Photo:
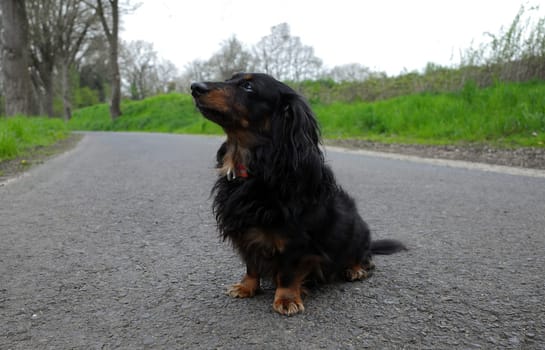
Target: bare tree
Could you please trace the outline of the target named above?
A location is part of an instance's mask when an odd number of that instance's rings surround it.
[[[0,3],[0,8],[2,15],[2,28],[1,38],[3,83],[5,94],[6,115],[14,115],[19,114],[30,115],[35,113],[31,80],[29,69],[30,63],[29,42],[28,25],[25,4],[24,0],[2,0]]]
[[[242,43],[234,36],[222,42],[219,50],[207,61],[199,60],[195,60],[186,65],[182,75],[177,82],[177,89],[184,92],[188,90],[191,83],[196,81],[217,80],[221,80],[229,78],[235,73],[255,70],[255,60],[250,51],[246,49]]]
[[[158,92],[165,92],[167,93],[175,91],[177,88],[177,78],[179,74],[179,71],[175,64],[168,60],[161,59],[158,64],[156,68],[157,74],[157,82]]]
[[[0,4],[0,116],[5,110],[3,100],[3,86],[4,82],[3,75],[2,62],[3,64],[2,53],[3,50],[2,39],[3,26],[2,21],[2,7]]]
[[[119,35],[120,13],[120,7],[119,0],[85,0],[86,4],[92,7],[95,11],[100,21],[104,33],[108,43],[109,51],[109,62],[111,78],[111,89],[110,114],[113,121],[122,114],[120,105],[121,101],[121,78],[119,64]]]
[[[242,43],[234,36],[233,36],[222,43],[219,51],[212,56],[208,63],[209,68],[212,69],[213,78],[216,79],[221,80],[229,78],[236,73],[252,70],[252,54],[244,48]]]
[[[292,75],[291,79],[295,81],[301,81],[307,79],[315,79],[320,73],[322,62],[319,58],[314,55],[314,50],[311,46],[303,45],[297,36],[290,47],[293,51],[291,56],[292,60]]]
[[[126,90],[134,100],[139,100],[151,95],[153,93],[152,80],[155,80],[155,68],[157,61],[157,53],[153,48],[153,44],[139,40],[123,44],[121,48],[121,53],[120,57],[123,64],[122,72],[124,77],[124,82],[126,86]]]
[[[337,82],[353,82],[364,81],[368,79],[373,76],[373,72],[369,68],[362,65],[358,63],[352,63],[350,64],[340,65],[335,67],[325,74],[325,77],[330,78]]]
[[[80,79],[80,87],[85,87],[97,91],[100,102],[108,102],[110,91],[108,83],[110,75],[109,72],[109,59],[108,46],[103,37],[101,27],[97,32],[93,31],[89,39],[85,43],[77,57],[75,65]]]
[[[0,5],[0,115],[5,112],[5,108],[3,96],[4,90],[3,86],[4,82],[2,59],[2,53],[3,49],[2,40],[2,33],[3,29],[2,18],[2,10]]]
[[[61,16],[59,23],[62,29],[59,36],[59,43],[58,47],[60,71],[61,75],[61,88],[63,103],[63,109],[65,121],[71,119],[71,113],[72,105],[70,96],[69,75],[69,70],[74,66],[83,44],[88,37],[88,33],[90,29],[96,22],[96,16],[90,7],[80,0],[64,0],[60,1],[60,8],[58,12]]]
[[[281,57],[284,53],[284,47],[287,40],[289,40],[290,34],[289,24],[284,23],[271,28],[271,34],[262,38],[254,47],[254,54],[256,61],[256,63],[260,70],[267,74],[273,75],[279,79],[282,79],[287,74]]]
[[[120,106],[121,100],[121,77],[119,63],[119,31],[121,18],[121,14],[129,13],[137,9],[140,3],[131,4],[131,0],[83,0],[89,5],[93,7],[102,25],[103,31],[107,39],[109,50],[109,62],[111,78],[111,91],[110,114],[113,121],[122,114]]]
[[[322,64],[321,60],[315,56],[313,48],[309,46],[303,45],[299,37],[294,37],[290,35],[290,29],[288,23],[284,23],[271,27],[271,34],[262,38],[254,47],[254,54],[255,64],[258,69],[268,74],[275,76],[277,79],[298,81],[315,78],[319,75]]]
[[[60,73],[61,87],[61,94],[63,102],[63,112],[65,119],[69,119],[71,115],[71,103],[69,93],[68,71],[75,61],[80,48],[87,37],[87,32],[96,19],[92,10],[81,0],[27,0],[27,10],[29,14],[29,22],[32,60],[33,64],[33,75],[34,83],[40,93],[41,106],[48,116],[54,116],[53,103],[55,95],[56,70]]]
[[[128,43],[124,42],[121,47],[121,55],[123,82],[124,93],[130,95],[132,99],[139,100],[155,94],[164,93],[176,90],[176,85],[175,80],[178,73],[176,66],[170,61],[159,58],[157,53],[154,49],[152,43],[139,40]]]
[[[43,1],[37,0],[27,0],[26,3],[28,13],[29,29],[31,41],[32,74],[33,82],[38,92],[41,113],[44,113],[51,117],[54,115],[53,107],[54,91],[54,81],[53,77],[57,52],[57,46],[55,28],[56,24],[55,11],[56,4],[50,0]]]
[[[212,72],[209,66],[209,62],[197,59],[185,65],[182,75],[177,79],[177,90],[181,92],[188,92],[190,87],[191,83],[201,81],[208,81],[213,80]]]

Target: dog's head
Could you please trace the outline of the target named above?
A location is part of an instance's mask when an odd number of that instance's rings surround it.
[[[205,117],[221,126],[228,132],[234,130],[243,130],[264,131],[270,128],[271,119],[281,101],[283,95],[292,92],[290,88],[265,74],[245,74],[241,73],[224,82],[199,82],[191,85],[192,94],[198,108]]]
[[[321,155],[318,146],[320,140],[317,122],[308,104],[298,93],[288,86],[265,74],[255,73],[238,73],[225,82],[199,82],[191,85],[191,90],[197,107],[205,117],[221,126],[230,137],[241,139],[241,143],[252,144],[247,140],[252,140],[257,143],[270,143],[278,153],[282,153],[295,167],[310,153],[317,153]]]

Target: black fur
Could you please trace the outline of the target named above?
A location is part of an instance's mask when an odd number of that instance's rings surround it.
[[[403,244],[394,240],[371,241],[369,228],[359,215],[354,201],[338,184],[320,149],[320,135],[316,119],[306,101],[290,87],[264,74],[238,74],[226,82],[209,82],[192,84],[192,92],[197,106],[204,116],[223,127],[228,137],[217,153],[217,164],[220,174],[213,188],[214,197],[213,208],[222,237],[232,242],[247,265],[247,274],[241,283],[235,285],[230,294],[236,297],[252,296],[259,286],[259,277],[272,277],[278,287],[273,306],[277,312],[290,315],[304,310],[299,296],[291,297],[284,289],[299,295],[302,283],[311,280],[329,281],[340,276],[353,280],[368,277],[374,266],[371,260],[372,254],[389,254],[405,249]],[[248,176],[237,175],[237,168],[245,168]]]

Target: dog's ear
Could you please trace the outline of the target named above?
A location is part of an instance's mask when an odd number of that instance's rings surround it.
[[[323,155],[319,148],[320,140],[320,133],[317,121],[308,103],[298,94],[294,90],[283,95],[276,112],[272,119],[273,148],[275,148],[279,163],[282,161],[290,163],[286,164],[290,169],[285,170],[297,170],[301,165],[305,164],[309,165],[316,161],[323,160]]]

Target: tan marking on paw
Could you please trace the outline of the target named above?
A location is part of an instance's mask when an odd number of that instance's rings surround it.
[[[301,294],[299,289],[281,288],[277,288],[275,294],[275,298],[273,304],[273,309],[277,312],[283,315],[290,316],[304,311],[304,306],[301,298]]]
[[[241,282],[233,285],[228,289],[227,294],[232,297],[237,298],[244,298],[253,297],[259,289],[259,282],[260,282],[258,277],[253,277],[246,274],[243,278]]]

